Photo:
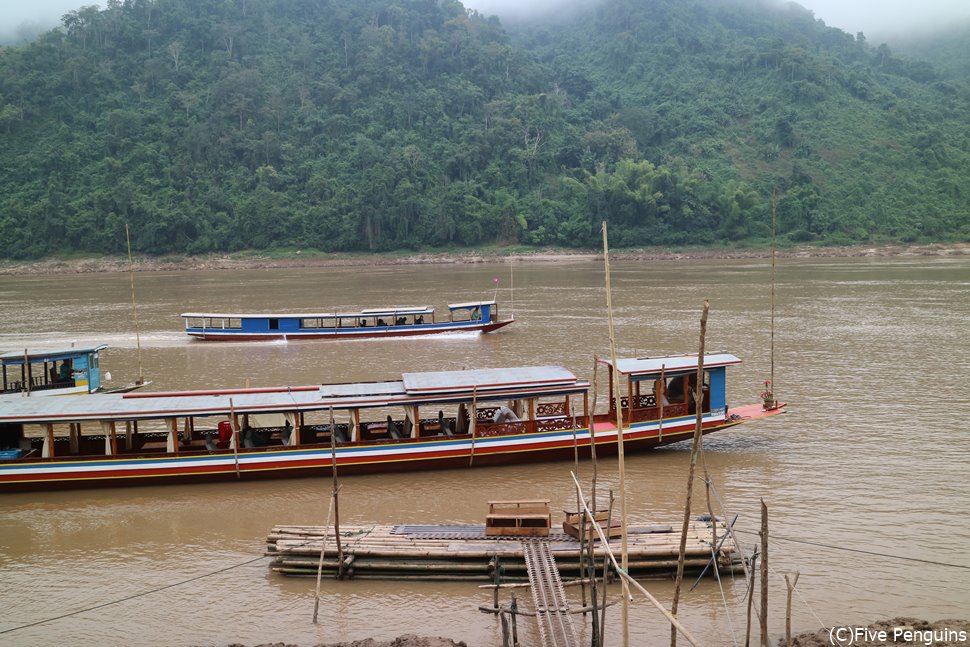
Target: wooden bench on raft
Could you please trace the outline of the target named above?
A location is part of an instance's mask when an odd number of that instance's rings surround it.
[[[551,515],[548,499],[536,500],[488,501],[489,511],[486,517],[485,532],[486,536],[512,536],[543,537],[549,535],[551,527]]]

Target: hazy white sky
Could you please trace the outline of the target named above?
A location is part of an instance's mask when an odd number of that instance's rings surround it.
[[[912,0],[799,0],[799,4],[815,12],[816,16],[828,24],[854,34],[861,30],[869,36],[892,35],[915,30],[924,31],[938,26],[951,24],[955,20],[970,20],[970,0],[923,0],[919,2]],[[63,14],[84,5],[94,4],[104,6],[99,0],[34,0],[30,2],[15,0],[0,0],[0,33],[12,33],[24,22],[40,23],[46,26],[55,26]],[[545,6],[560,7],[579,2],[589,3],[595,0],[462,0],[465,5],[486,13],[495,13],[500,16],[511,11],[521,11],[524,7],[533,10]]]

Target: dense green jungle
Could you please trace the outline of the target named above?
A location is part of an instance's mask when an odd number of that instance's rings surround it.
[[[484,246],[596,247],[602,220],[610,223],[611,246],[759,246],[769,238],[774,201],[779,241],[788,244],[970,241],[970,69],[965,38],[911,45],[904,54],[828,26],[799,5],[768,0],[605,0],[567,14],[508,25],[449,0],[108,0],[104,9],[88,5],[64,15],[61,27],[0,51],[0,256],[15,260],[67,254],[114,254],[125,250],[125,223],[130,224],[133,249],[147,254],[192,254],[277,249],[365,252]]]

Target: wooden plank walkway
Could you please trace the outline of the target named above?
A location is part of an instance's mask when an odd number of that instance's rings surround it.
[[[403,526],[383,525],[349,526],[341,525],[341,534],[346,577],[396,579],[451,579],[493,581],[488,562],[494,557],[499,557],[507,580],[525,581],[527,577],[525,544],[531,541],[544,541],[561,572],[579,576],[579,541],[561,532],[552,532],[549,537],[536,540],[519,537],[486,537],[484,525]],[[280,526],[273,528],[267,539],[267,555],[274,557],[272,569],[288,576],[315,576],[325,529],[321,526]],[[631,526],[628,530],[628,558],[631,572],[647,575],[667,575],[676,571],[680,534],[669,525]],[[685,565],[690,570],[701,570],[710,561],[712,532],[708,522],[693,521],[689,529]],[[331,529],[327,529],[328,537],[324,559],[324,573],[331,575],[337,572],[336,543]],[[730,568],[733,563],[733,547],[725,542],[718,556],[719,567]],[[593,546],[597,559],[602,559],[605,552],[598,542]],[[619,538],[610,541],[611,548],[618,554],[620,550]],[[718,537],[724,537],[724,527],[719,522]]]
[[[535,540],[523,542],[525,558],[542,647],[579,647],[569,610],[562,581],[548,542]]]

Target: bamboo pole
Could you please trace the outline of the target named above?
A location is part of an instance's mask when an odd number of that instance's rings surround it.
[[[761,503],[761,604],[760,614],[761,634],[761,641],[762,647],[769,647],[768,630],[768,579],[769,575],[768,568],[768,509],[762,498]]]
[[[28,397],[31,392],[31,381],[32,381],[30,372],[29,361],[28,349],[25,348],[24,353],[24,370],[22,374],[23,376],[24,383],[26,386],[26,390]]]
[[[315,600],[313,616],[313,623],[317,624],[322,574],[324,557],[326,546],[327,535],[326,531],[329,527],[335,498],[331,497],[328,512],[318,564],[316,578],[316,583]],[[333,436],[333,429],[331,429],[331,436]]]
[[[140,336],[136,306],[134,272],[129,230],[128,224],[126,222],[125,229],[128,255],[132,305],[132,313],[136,337],[137,356],[139,376],[137,383],[144,384],[144,378],[142,366],[142,361],[140,341]]]
[[[772,222],[771,235],[772,239],[771,252],[771,320],[770,343],[770,388],[773,393],[775,388],[774,355],[774,346],[775,328],[774,324],[775,318],[775,278],[776,256],[776,192],[773,188],[772,197]],[[773,396],[771,400],[776,400]]]
[[[691,633],[678,621],[676,617],[666,610],[660,602],[632,577],[629,574],[626,569],[621,568],[617,561],[601,528],[597,525],[595,527],[608,557],[616,571],[624,582],[628,582],[645,596],[652,605],[656,608],[667,618],[669,622],[681,632],[691,645],[695,647],[699,647],[698,643]],[[580,487],[575,475],[571,475],[576,487]],[[589,511],[584,505],[585,510],[588,515]]]
[[[628,541],[625,478],[624,436],[622,409],[619,388],[619,373],[617,365],[615,334],[612,306],[607,223],[603,221],[602,229],[603,239],[608,319],[612,366],[612,385],[618,414],[616,419],[617,429],[617,448],[618,454],[621,527],[621,556],[622,568],[626,571],[628,567]],[[628,625],[630,593],[625,579],[623,580],[622,631],[622,646],[629,646],[629,629]],[[595,499],[592,507],[597,508]]]
[[[659,412],[658,442],[663,441],[664,401],[666,397],[665,363],[663,363],[661,367],[660,378],[661,387],[658,392],[659,400],[658,404]]]
[[[572,420],[574,457],[574,468],[577,476],[580,474],[579,469],[578,437],[577,432],[577,427],[574,413],[572,413]],[[584,548],[583,543],[582,524],[581,522],[579,553],[580,561],[582,561]],[[581,598],[583,606],[586,607],[586,594],[585,583],[581,583]],[[576,492],[576,510],[579,514],[580,506],[580,493]],[[570,398],[567,396],[566,400],[568,408],[572,409],[569,402]]]
[[[338,482],[335,437],[335,422],[333,408],[331,405],[330,410],[330,431],[331,449],[332,487],[332,494],[334,513],[334,526],[335,538],[338,554],[338,579],[343,579],[344,575],[343,571],[344,565],[343,553],[340,536],[339,515],[339,499],[338,494],[340,488]]]
[[[784,574],[787,590],[786,613],[786,643],[787,647],[792,647],[791,620],[791,612],[792,594],[800,575],[800,572],[796,571],[794,576],[794,580],[790,582],[788,573]]]
[[[683,562],[691,511],[691,503],[695,468],[699,451],[701,447],[702,431],[702,398],[704,347],[707,320],[709,308],[709,302],[705,299],[701,318],[697,376],[694,395],[696,412],[695,427],[688,476],[686,500],[681,537],[676,580],[671,612],[676,617],[684,570]],[[671,647],[676,647],[676,630],[671,628]],[[712,518],[712,525],[716,521]]]
[[[751,560],[751,569],[748,592],[747,613],[745,647],[750,647],[751,621],[751,616],[753,604],[754,591],[757,557],[758,559],[758,548],[755,547]]]

